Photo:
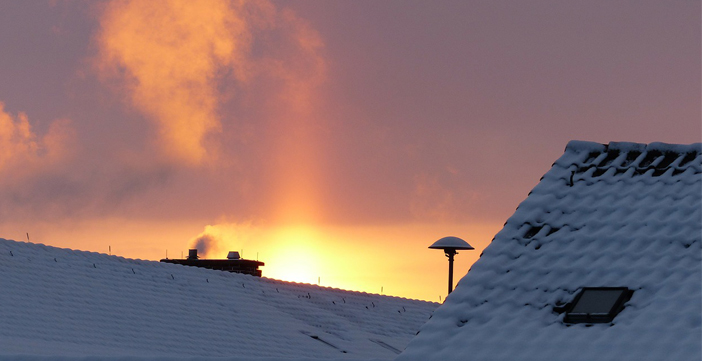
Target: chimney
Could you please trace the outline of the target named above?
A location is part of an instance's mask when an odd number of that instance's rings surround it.
[[[240,255],[238,251],[230,251],[227,256],[227,259],[234,260],[240,259]]]
[[[197,249],[190,249],[189,252],[188,259],[191,260],[195,260],[199,258],[197,254]]]

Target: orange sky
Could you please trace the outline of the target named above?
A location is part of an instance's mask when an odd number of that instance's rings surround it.
[[[610,1],[579,3],[538,0],[508,4],[490,1],[447,1],[437,4],[418,1],[355,2],[255,1],[106,1],[88,4],[68,1],[10,2],[0,13],[0,237],[34,242],[152,260],[177,257],[202,238],[207,257],[223,258],[230,249],[265,262],[263,276],[436,301],[445,296],[447,263],[443,253],[426,249],[436,239],[450,235],[462,237],[477,249],[456,256],[456,280],[461,277],[570,140],[693,143],[702,139],[700,115],[700,2]]]
[[[448,262],[442,252],[426,249],[438,234],[461,234],[476,250],[459,252],[455,262],[455,281],[466,272],[502,225],[458,224],[414,224],[357,227],[338,227],[303,225],[266,226],[251,224],[220,223],[203,229],[202,222],[147,222],[129,219],[98,219],[79,222],[13,224],[11,228],[35,230],[29,233],[30,241],[62,247],[108,253],[133,258],[157,260],[165,257],[174,258],[188,257],[189,236],[201,232],[214,236],[218,240],[206,253],[207,258],[225,258],[229,250],[242,252],[244,258],[257,259],[267,264],[262,268],[264,276],[273,278],[321,285],[373,293],[381,293],[410,298],[438,301],[446,296]],[[8,231],[4,237],[26,241],[26,233]]]

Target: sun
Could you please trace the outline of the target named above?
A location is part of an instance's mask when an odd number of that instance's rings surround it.
[[[272,254],[266,257],[265,273],[267,277],[295,282],[317,284],[322,272],[322,256],[319,251],[319,233],[310,227],[300,226],[282,228],[274,233],[273,240]]]

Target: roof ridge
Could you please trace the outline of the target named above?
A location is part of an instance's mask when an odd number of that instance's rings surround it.
[[[627,142],[613,141],[605,144],[592,141],[574,140],[570,140],[566,146],[565,151],[584,151],[603,152],[614,149],[622,151],[650,151],[655,150],[681,153],[685,152],[696,151],[702,154],[702,142],[699,142],[687,144],[680,144],[660,142],[645,143]]]

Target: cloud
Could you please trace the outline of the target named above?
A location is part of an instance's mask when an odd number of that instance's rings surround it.
[[[187,165],[197,165],[215,159],[219,148],[216,135],[223,131],[221,111],[222,104],[242,92],[257,78],[266,77],[283,81],[278,88],[265,93],[287,97],[289,106],[308,108],[312,88],[320,82],[324,61],[317,53],[323,44],[316,32],[290,11],[279,11],[268,1],[237,1],[215,0],[204,2],[187,0],[162,2],[127,0],[115,0],[106,5],[99,18],[101,28],[95,39],[98,47],[95,67],[106,84],[115,81],[126,96],[128,103],[154,122],[157,132],[157,142],[164,155],[170,160]]]
[[[284,34],[284,41],[295,50],[289,50],[283,55],[278,58],[273,58],[264,63],[264,71],[280,78],[285,82],[282,97],[294,112],[300,115],[309,116],[313,106],[317,88],[326,80],[327,67],[325,58],[321,54],[324,43],[318,32],[311,27],[307,22],[300,18],[292,11],[286,9],[279,13],[280,20],[276,28]]]
[[[36,218],[40,212],[53,212],[57,199],[66,205],[76,201],[72,196],[80,189],[77,183],[73,182],[66,170],[76,159],[77,149],[75,131],[69,119],[57,119],[50,124],[47,131],[42,135],[35,132],[26,114],[22,112],[13,115],[5,111],[4,103],[0,102],[0,171],[3,176],[0,179],[0,217],[5,220],[28,215]]]
[[[126,159],[104,154],[103,150],[92,148],[88,152],[83,140],[79,136],[72,120],[65,118],[53,120],[45,131],[36,131],[26,113],[21,112],[14,114],[6,111],[4,103],[0,102],[0,175],[0,216],[3,220],[24,218],[36,220],[73,217],[79,214],[90,217],[121,212],[132,213],[150,207],[150,201],[143,196],[150,191],[163,188],[173,176],[174,170],[170,166],[151,161],[145,161],[144,155],[137,159]]]
[[[205,157],[207,151],[203,143],[204,135],[219,129],[216,111],[218,99],[216,78],[223,67],[233,67],[235,77],[242,79],[246,71],[240,68],[244,54],[248,51],[250,34],[240,12],[234,11],[226,1],[209,1],[206,6],[196,1],[174,1],[162,2],[140,1],[113,1],[107,5],[101,19],[101,31],[98,37],[100,49],[98,68],[104,73],[122,78],[129,94],[130,100],[135,107],[157,122],[160,142],[177,159],[191,163],[198,163]]]
[[[71,145],[75,135],[69,119],[59,119],[52,122],[46,134],[40,137],[34,132],[26,114],[21,112],[14,116],[4,111],[4,103],[0,102],[0,170],[5,174],[4,181],[18,181],[32,174],[62,162],[72,153],[73,149]]]
[[[447,222],[466,221],[471,214],[470,207],[479,200],[478,195],[473,192],[466,186],[461,186],[461,182],[465,182],[465,179],[459,178],[457,169],[448,166],[444,171],[432,174],[424,173],[415,175],[414,180],[414,189],[410,198],[410,210],[414,218],[418,220],[436,222]]]
[[[194,216],[209,220],[222,215],[256,219],[272,214],[282,193],[307,195],[299,187],[314,183],[304,179],[294,182],[296,186],[277,191],[281,179],[289,179],[298,174],[313,177],[308,164],[316,164],[317,140],[312,137],[299,137],[298,129],[314,128],[316,120],[308,116],[315,108],[317,88],[324,82],[326,70],[322,38],[311,26],[293,12],[266,1],[175,1],[161,2],[116,0],[101,3],[92,14],[98,22],[91,37],[95,51],[89,63],[99,82],[127,105],[125,112],[105,105],[99,89],[85,88],[95,95],[73,118],[35,124],[23,113],[0,112],[0,170],[4,175],[0,181],[0,217],[53,220],[72,217],[116,217],[185,218]],[[84,88],[76,86],[73,90],[78,96]],[[305,152],[299,152],[300,144],[305,144]]]

